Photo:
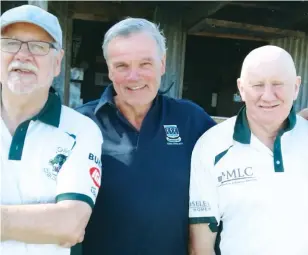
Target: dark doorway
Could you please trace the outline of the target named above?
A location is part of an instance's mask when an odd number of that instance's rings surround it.
[[[108,72],[107,65],[103,56],[102,44],[103,42],[104,36],[107,31],[114,23],[101,22],[78,20],[74,20],[73,25],[72,57],[71,61],[72,70],[79,69],[83,72],[83,76],[80,80],[75,80],[71,71],[71,91],[76,85],[75,91],[78,92],[80,91],[80,95],[75,96],[81,98],[83,104],[93,100],[100,98],[100,97],[107,85],[109,85],[110,81],[108,77]],[[73,96],[71,92],[71,96]]]
[[[236,114],[244,103],[234,101],[234,94],[238,92],[237,88],[236,81],[240,74],[242,62],[247,54],[253,49],[268,44],[265,42],[229,39],[195,36],[187,36],[184,78],[183,97],[191,100],[195,102],[205,109],[209,114],[213,116],[230,117]],[[212,105],[212,98],[217,95],[217,104]]]

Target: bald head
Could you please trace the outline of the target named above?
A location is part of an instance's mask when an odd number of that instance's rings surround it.
[[[246,105],[248,119],[254,119],[255,123],[270,126],[274,124],[277,128],[283,123],[289,114],[294,101],[297,98],[301,81],[300,77],[296,77],[296,71],[293,59],[288,52],[283,49],[276,46],[263,46],[252,51],[248,54],[243,63],[241,75],[237,82],[238,84],[238,88],[242,98]]]
[[[242,67],[241,74],[241,79],[244,79],[251,74],[255,74],[255,71],[259,70],[260,71],[273,76],[277,76],[288,75],[290,79],[296,79],[296,70],[294,62],[290,54],[285,50],[277,46],[267,45],[268,46],[263,46],[255,49],[248,54],[244,60]]]

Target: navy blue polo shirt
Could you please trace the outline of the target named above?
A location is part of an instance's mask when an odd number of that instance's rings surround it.
[[[99,100],[89,102],[76,110],[88,116],[96,122],[101,129],[104,139],[102,154],[102,183],[91,218],[87,227],[83,248],[83,255],[187,255],[188,247],[188,215],[190,162],[192,150],[197,140],[206,130],[215,125],[214,121],[205,113],[203,109],[190,101],[174,99],[158,94],[153,103],[142,124],[140,131],[136,130],[126,119],[117,108],[113,98],[115,94],[113,87],[109,86]]]

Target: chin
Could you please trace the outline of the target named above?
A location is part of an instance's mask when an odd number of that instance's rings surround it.
[[[25,95],[29,95],[36,91],[37,89],[37,85],[33,84],[30,85],[30,86],[18,84],[19,85],[12,84],[8,84],[8,87],[11,92],[16,95],[20,96]]]
[[[139,107],[141,106],[145,106],[151,104],[153,100],[129,100],[126,102],[130,105]]]
[[[128,98],[127,103],[131,105],[141,106],[143,105],[147,105],[152,103],[155,97],[154,95],[154,97],[149,95],[142,95],[144,96],[138,95],[140,96]]]
[[[270,125],[269,126],[274,124],[275,125],[279,125],[283,123],[285,119],[285,118],[281,116],[283,115],[277,114],[270,114],[272,115],[264,116],[264,115],[260,117],[260,123],[262,123],[266,125]]]

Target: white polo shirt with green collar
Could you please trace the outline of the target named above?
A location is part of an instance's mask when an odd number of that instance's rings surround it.
[[[31,119],[20,124],[12,137],[1,117],[1,205],[14,205],[33,204],[56,203],[63,200],[77,200],[86,202],[93,208],[100,185],[101,179],[101,150],[103,141],[101,132],[96,124],[89,118],[61,104],[60,100],[55,94],[50,94],[46,104],[39,114]],[[54,245],[27,244],[15,241],[3,241],[0,247],[1,254],[10,255],[22,254],[41,255],[58,255],[81,254],[78,245],[70,249]]]
[[[190,195],[190,203],[189,212],[190,224],[207,223],[213,232],[222,229],[220,237],[221,238],[219,247],[222,255],[308,255],[308,122],[291,111],[287,121],[287,127],[279,133],[275,141],[273,152],[268,148],[250,131],[247,120],[245,107],[243,108],[237,117],[233,117],[207,131],[198,141],[193,151],[191,166]]]

